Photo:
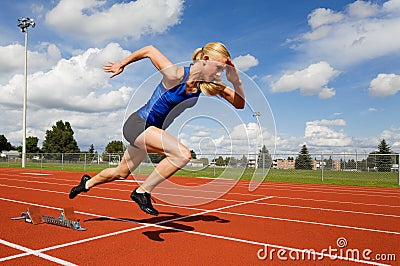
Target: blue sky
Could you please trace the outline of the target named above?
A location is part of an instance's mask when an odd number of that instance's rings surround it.
[[[262,143],[277,152],[299,152],[301,145],[306,144],[311,152],[372,151],[383,137],[395,151],[400,152],[400,37],[398,33],[400,26],[400,0],[378,1],[301,1],[297,0],[241,1],[152,1],[103,1],[93,0],[77,1],[3,0],[0,11],[0,113],[1,131],[13,145],[21,145],[22,133],[23,56],[24,36],[16,26],[18,17],[27,16],[33,18],[37,26],[29,31],[28,76],[28,136],[37,136],[41,143],[47,130],[58,120],[70,121],[81,150],[86,150],[91,143],[101,152],[110,140],[121,140],[121,127],[127,110],[131,111],[143,104],[151,92],[151,82],[157,83],[157,77],[148,79],[155,71],[149,60],[143,60],[127,67],[123,74],[111,80],[101,70],[102,63],[120,60],[134,50],[150,44],[156,46],[172,61],[178,63],[190,61],[193,50],[211,41],[220,41],[228,47],[244,81],[248,104],[245,109],[236,112],[220,100],[204,99],[192,110],[188,111],[168,129],[192,150],[207,152],[217,148],[221,151],[246,152],[246,147],[254,151],[254,145]],[[259,127],[252,115],[253,110],[261,112]]]

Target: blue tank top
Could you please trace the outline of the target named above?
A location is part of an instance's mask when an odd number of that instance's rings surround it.
[[[186,93],[186,83],[189,77],[190,67],[184,67],[184,75],[180,83],[176,86],[170,89],[166,89],[161,81],[146,104],[137,111],[138,115],[145,121],[148,126],[154,126],[165,130],[174,120],[178,116],[185,110],[192,107],[196,104],[201,91],[199,89],[194,93]]]

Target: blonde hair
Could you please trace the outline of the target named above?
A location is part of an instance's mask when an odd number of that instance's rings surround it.
[[[204,47],[196,49],[193,54],[192,57],[193,62],[200,60],[206,55],[212,60],[215,60],[219,58],[226,58],[230,57],[230,53],[224,44],[217,42],[209,42]],[[221,93],[227,85],[220,80],[213,82],[197,81],[197,87],[206,95],[217,95]]]

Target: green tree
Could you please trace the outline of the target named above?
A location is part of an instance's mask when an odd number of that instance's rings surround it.
[[[106,153],[110,153],[114,154],[123,153],[124,149],[123,143],[122,141],[118,141],[114,140],[114,141],[109,142],[106,147],[105,150]]]
[[[225,161],[222,156],[220,156],[216,159],[215,164],[218,166],[224,166],[225,165]]]
[[[9,141],[7,139],[4,135],[0,135],[0,152],[3,151],[9,151],[13,148]]]
[[[39,153],[40,151],[39,146],[38,148],[38,143],[39,139],[37,137],[29,136],[30,137],[26,138],[26,152],[29,153]]]
[[[193,159],[197,159],[197,156],[194,150],[190,150],[192,160]]]
[[[310,170],[313,168],[313,164],[307,148],[306,145],[303,145],[301,150],[295,162],[295,169],[299,169]]]
[[[264,144],[262,148],[259,152],[257,160],[257,167],[260,168],[268,169],[271,168],[272,164],[272,159],[271,155],[270,155],[268,150]]]
[[[354,159],[349,159],[347,163],[345,161],[345,169],[357,169],[357,164]]]
[[[116,162],[118,157],[120,160],[124,151],[124,146],[122,141],[118,141],[114,140],[107,144],[105,151],[102,155],[103,160],[112,162],[110,161]],[[121,155],[119,156],[113,156],[115,155]]]
[[[91,155],[94,154],[95,149],[94,151],[94,146],[95,145],[91,144],[88,151],[90,155],[91,153]]]
[[[238,162],[238,160],[234,157],[226,157],[225,160],[225,165],[236,166],[237,166]]]
[[[56,121],[56,125],[52,126],[52,129],[46,131],[46,135],[43,144],[42,150],[46,153],[79,153],[80,151],[79,146],[78,148],[77,142],[74,138],[74,133],[69,122],[65,122],[65,124],[62,120]]]
[[[388,145],[384,139],[379,143],[378,148],[378,153],[376,154],[380,154],[376,157],[376,165],[378,172],[390,172],[393,164],[392,159],[390,154],[392,153],[389,146]]]
[[[238,166],[241,167],[247,167],[248,160],[246,156],[244,155],[241,156],[243,157],[239,160],[238,161]]]
[[[333,169],[333,161],[331,156],[330,155],[329,159],[324,159],[325,164],[324,168],[327,169]]]

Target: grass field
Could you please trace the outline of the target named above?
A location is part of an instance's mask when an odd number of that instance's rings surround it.
[[[292,170],[270,169],[264,181],[301,183],[322,184],[361,186],[386,187],[399,188],[399,174],[396,172],[364,172],[338,171],[326,170],[322,172],[321,170]],[[213,178],[217,177],[221,177],[233,179],[250,180],[257,174],[258,179],[265,177],[265,173],[263,174],[262,169],[258,169],[256,173],[254,169],[228,168],[209,167],[205,168],[186,168],[179,171],[174,175],[180,176]],[[41,164],[40,162],[36,163],[28,162],[25,168],[32,169],[59,170],[85,172],[98,172],[107,167],[115,167],[115,165],[101,164],[76,164],[47,163]],[[151,166],[141,166],[132,173],[137,174],[149,174],[155,168]],[[21,162],[1,162],[0,167],[21,168]]]

